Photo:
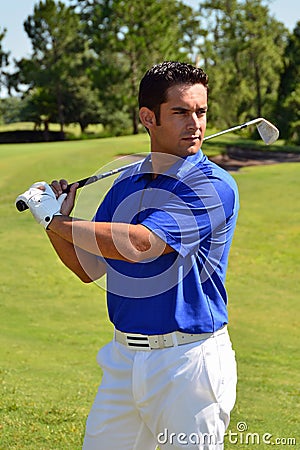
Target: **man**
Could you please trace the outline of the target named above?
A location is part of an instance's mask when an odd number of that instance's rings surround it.
[[[67,185],[66,180],[52,181],[51,188],[45,183],[36,183],[22,197],[27,203],[36,220],[46,228],[50,241],[61,259],[83,282],[90,282],[107,273],[107,297],[109,316],[115,327],[114,339],[99,352],[98,361],[103,371],[103,378],[87,421],[86,432],[83,446],[84,450],[138,450],[185,448],[222,449],[225,432],[235,400],[236,378],[236,363],[227,330],[227,295],[224,285],[229,252],[238,213],[238,195],[236,186],[231,176],[206,158],[200,150],[206,128],[208,78],[203,70],[184,63],[164,62],[151,68],[141,81],[139,96],[140,119],[150,135],[151,153],[147,158],[122,174],[116,181],[97,211],[92,222],[69,217],[72,210],[77,186],[73,185],[67,197],[63,192]]]

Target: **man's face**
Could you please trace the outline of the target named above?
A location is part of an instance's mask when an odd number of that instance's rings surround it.
[[[167,102],[162,104],[160,110],[160,119],[158,125],[153,112],[151,127],[148,124],[151,140],[151,151],[158,152],[170,154],[182,157],[197,153],[202,144],[206,127],[207,97],[207,90],[202,84],[188,85],[181,84],[171,87],[168,91]]]

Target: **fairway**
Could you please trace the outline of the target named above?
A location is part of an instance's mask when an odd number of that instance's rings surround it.
[[[44,230],[34,222],[29,212],[18,213],[14,205],[15,197],[36,181],[66,178],[71,182],[98,172],[110,162],[123,155],[148,152],[148,136],[143,135],[96,140],[38,144],[0,145],[1,223],[0,233],[1,265],[0,305],[1,311],[0,373],[1,377],[0,410],[0,450],[14,449],[49,450],[80,450],[86,418],[101,378],[101,373],[96,363],[96,355],[99,348],[111,339],[112,327],[107,318],[104,290],[95,284],[84,285],[64,267],[47,241]],[[269,449],[271,445],[280,448],[296,448],[300,445],[299,376],[299,282],[300,260],[299,244],[300,232],[300,163],[287,163],[247,168],[233,174],[239,186],[241,209],[230,258],[227,281],[229,297],[230,331],[237,357],[239,374],[238,395],[227,436],[227,449]],[[102,197],[109,183],[100,181],[93,186],[93,196]]]

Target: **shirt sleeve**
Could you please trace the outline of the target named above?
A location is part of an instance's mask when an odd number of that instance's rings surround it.
[[[228,220],[234,213],[235,196],[232,188],[225,182],[219,179],[210,179],[203,176],[201,180],[188,180],[178,183],[175,191],[166,195],[160,195],[160,207],[151,209],[147,217],[144,218],[141,223],[162,239],[184,257],[190,253],[196,253],[205,241],[207,245],[217,245],[225,243],[228,230]]]

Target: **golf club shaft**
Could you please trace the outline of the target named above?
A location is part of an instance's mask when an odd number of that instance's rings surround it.
[[[68,193],[72,185],[78,182],[78,188],[80,188],[93,183],[102,179],[121,172],[132,166],[136,165],[139,161],[123,166],[119,168],[111,170],[107,172],[97,175],[82,179],[76,182],[69,184],[65,190],[64,189],[64,193]],[[213,134],[206,137],[202,140],[205,141],[227,133],[235,131],[240,130],[249,126],[260,122],[265,119],[257,118],[239,125],[227,129]],[[29,208],[23,201],[19,201],[16,205],[17,209],[21,212]]]
[[[260,122],[264,119],[260,118],[258,118],[252,120],[225,130],[215,133],[204,138],[203,141],[219,136],[224,134],[227,133],[239,130],[246,128],[250,125],[252,125]]]
[[[67,187],[63,192],[67,194],[70,190],[71,186],[75,184],[76,183],[78,183],[78,188],[80,188],[90,184],[95,183],[95,182],[113,175],[123,171],[137,164],[139,161],[133,163],[105,172],[101,174],[92,176],[78,181],[70,184]]]

